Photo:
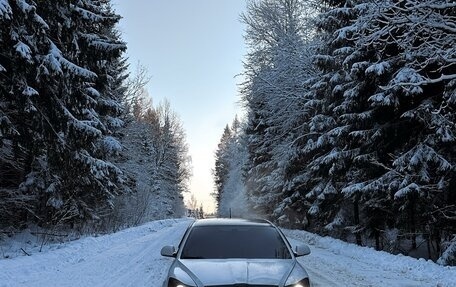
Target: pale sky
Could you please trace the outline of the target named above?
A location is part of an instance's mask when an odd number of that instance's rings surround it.
[[[193,175],[190,186],[190,191],[203,206],[206,211],[214,211],[214,202],[210,194],[214,189],[211,171],[214,165],[214,154],[225,125],[233,120],[236,114],[242,113],[239,101],[238,85],[243,79],[234,77],[243,71],[242,61],[246,51],[243,37],[244,27],[239,20],[239,16],[245,9],[245,0],[113,0],[114,9],[123,17],[119,27],[127,44],[129,61],[134,69],[138,61],[147,67],[152,78],[147,88],[155,104],[166,98],[170,103],[172,108],[180,117],[186,131],[193,168]],[[190,198],[188,193],[185,197]]]

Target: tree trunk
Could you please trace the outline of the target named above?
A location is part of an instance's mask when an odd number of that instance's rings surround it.
[[[410,217],[411,231],[412,249],[416,249],[417,248],[416,237],[416,224],[415,203],[415,199],[413,194],[410,200]]]
[[[430,243],[432,239],[432,237],[430,235],[430,233],[426,241],[427,246],[428,258],[428,259],[432,259],[431,247]]]
[[[437,258],[440,257],[441,253],[441,237],[440,230],[436,230],[435,233],[436,249],[436,254]]]
[[[375,230],[374,235],[375,236],[376,250],[381,250],[380,243],[380,232],[377,230]]]
[[[354,202],[354,217],[355,225],[359,226],[360,221],[359,214],[359,196],[356,196]],[[362,244],[361,234],[358,232],[357,231],[355,235],[356,237],[356,244],[361,246]]]

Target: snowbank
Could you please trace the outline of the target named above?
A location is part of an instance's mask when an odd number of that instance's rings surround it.
[[[363,247],[353,244],[348,243],[329,237],[322,237],[305,231],[297,230],[284,230],[285,235],[291,239],[301,241],[310,245],[314,257],[304,258],[306,268],[312,270],[315,258],[321,259],[322,258],[328,259],[327,266],[322,268],[328,269],[326,274],[334,274],[335,270],[344,269],[345,274],[349,272],[354,281],[346,286],[369,286],[369,281],[372,286],[425,286],[452,287],[456,286],[456,267],[442,266],[437,264],[430,260],[418,259],[401,255],[395,255],[382,251],[378,251],[369,247]]]

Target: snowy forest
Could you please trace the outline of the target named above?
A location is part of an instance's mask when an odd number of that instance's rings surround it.
[[[146,69],[138,65],[137,72],[131,72],[125,53],[127,46],[116,26],[121,17],[113,11],[110,0],[0,0],[0,237],[33,226],[50,230],[60,228],[109,232],[155,219],[184,215],[183,192],[187,191],[191,171],[185,133],[178,117],[167,102],[153,105],[145,87],[149,79]]]
[[[240,17],[246,28],[245,37],[248,52],[244,60],[244,81],[239,92],[247,116],[226,126],[217,149],[214,173],[216,202],[220,216],[245,216],[249,214],[264,216],[285,227],[298,228],[391,252],[432,259],[443,265],[456,265],[456,2],[448,0],[248,0],[247,11]]]

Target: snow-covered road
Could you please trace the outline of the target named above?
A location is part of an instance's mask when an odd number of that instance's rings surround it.
[[[168,220],[152,222],[142,226],[125,230],[111,235],[87,238],[59,246],[54,250],[43,253],[36,253],[29,257],[20,257],[8,260],[0,260],[0,287],[25,286],[49,287],[54,286],[65,287],[82,286],[113,286],[123,287],[130,286],[142,286],[159,287],[170,264],[170,259],[161,257],[160,250],[163,245],[177,245],[191,221],[186,219],[184,220]]]
[[[172,259],[160,257],[160,250],[163,245],[177,245],[185,230],[191,221],[187,219],[167,220],[152,222],[139,227],[128,229],[108,236],[91,237],[68,243],[54,246],[45,252],[39,253],[31,251],[33,255],[0,260],[0,287],[31,286],[120,286],[140,286],[160,287]],[[396,256],[349,244],[329,238],[323,238],[301,231],[291,231],[285,231],[293,245],[299,241],[309,243],[313,254],[299,259],[308,271],[314,286],[431,286],[445,287],[456,286],[456,267],[444,267],[422,260],[417,260],[403,256]]]

